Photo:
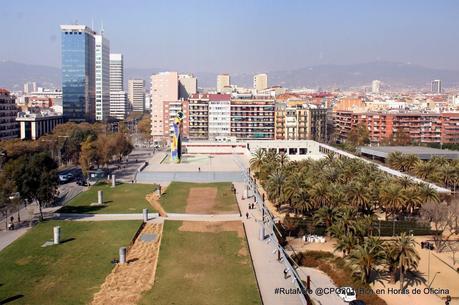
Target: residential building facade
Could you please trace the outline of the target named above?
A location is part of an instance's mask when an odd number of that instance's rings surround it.
[[[327,132],[327,108],[319,108],[319,106],[307,104],[303,101],[289,101],[285,103],[277,103],[276,106],[275,120],[276,132],[275,136],[276,140],[314,140],[320,142],[326,141],[328,133]]]
[[[152,135],[155,140],[164,140],[164,120],[163,122],[164,115],[163,111],[164,107],[164,101],[178,101],[178,76],[177,72],[163,72],[151,76],[151,89],[150,93],[151,97],[151,113]]]
[[[179,95],[179,99],[187,99],[192,95],[197,93],[197,78],[195,77],[191,74],[182,74],[178,76]]]
[[[229,87],[230,85],[230,75],[228,74],[221,74],[217,75],[217,91],[218,93],[222,93],[225,87]]]
[[[264,73],[260,74],[258,74],[253,77],[253,88],[258,91],[264,90],[268,88],[268,75]]]
[[[274,117],[275,111],[275,99],[253,98],[240,98],[231,100],[231,135],[239,139],[247,140],[250,139],[274,139],[275,127]]]
[[[6,89],[0,88],[0,140],[2,140],[18,138],[19,134],[19,129],[17,121],[16,123],[16,118],[18,111],[15,101],[15,97]]]

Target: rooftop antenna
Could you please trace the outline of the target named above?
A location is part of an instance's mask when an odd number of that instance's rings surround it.
[[[101,35],[105,34],[104,33],[103,20],[101,22]]]

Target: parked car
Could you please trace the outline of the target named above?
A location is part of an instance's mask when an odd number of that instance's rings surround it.
[[[59,174],[58,177],[60,183],[65,183],[69,181],[69,178],[67,174]]]
[[[342,288],[338,288],[337,291],[338,296],[346,302],[356,301],[356,294],[355,290],[351,287],[340,287]]]
[[[364,301],[360,300],[353,300],[355,301],[351,301],[350,300],[349,305],[366,305],[366,303]]]

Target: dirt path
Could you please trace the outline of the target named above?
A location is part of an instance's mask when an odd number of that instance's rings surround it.
[[[160,203],[160,199],[159,195],[155,192],[153,193],[147,194],[145,198],[155,210],[157,210],[160,216],[167,217],[167,213],[166,212],[163,208]]]
[[[141,299],[142,293],[151,289],[154,282],[162,231],[162,224],[153,223],[146,225],[128,252],[127,257],[127,264],[123,265],[117,265],[107,277],[101,287],[99,292],[95,294],[91,305],[97,305],[115,304],[124,305],[135,305]]]

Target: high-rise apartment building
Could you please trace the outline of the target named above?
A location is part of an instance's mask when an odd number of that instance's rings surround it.
[[[209,140],[209,99],[207,94],[196,94],[189,98],[189,138],[192,140]]]
[[[377,80],[373,80],[372,83],[372,93],[379,94],[377,93],[381,93],[380,92],[381,81]]]
[[[151,76],[151,87],[150,91],[151,97],[151,113],[152,135],[155,140],[162,140],[165,138],[164,135],[163,107],[164,101],[174,101],[178,100],[178,76],[177,72],[163,72]]]
[[[132,111],[137,112],[141,112],[142,114],[145,110],[145,81],[142,79],[131,79],[129,80],[128,81],[128,99],[131,106]]]
[[[63,114],[66,119],[72,121],[87,121],[92,122],[95,118],[95,32],[90,28],[84,25],[61,25],[62,41],[61,47],[62,55],[62,78]]]
[[[99,35],[95,35],[95,69],[96,73],[95,78],[96,95],[95,100],[95,119],[98,121],[103,121],[107,120],[110,114],[110,46],[109,41],[102,33]]]
[[[433,80],[431,83],[431,92],[434,93],[438,94],[442,93],[442,81],[440,80]]]
[[[124,69],[123,58],[122,54],[112,53],[110,55],[110,116],[119,119],[125,119],[128,113],[127,95],[124,89]]]
[[[191,74],[182,74],[178,76],[179,95],[179,99],[186,99],[190,96],[196,93],[197,93],[197,78],[195,77]]]
[[[228,74],[221,74],[217,75],[217,92],[220,93],[222,92],[225,87],[229,87],[230,85],[230,75]]]
[[[23,88],[23,93],[25,94],[29,94],[37,91],[37,87],[36,82],[25,82]]]
[[[3,140],[17,138],[19,137],[19,125],[16,119],[18,111],[15,101],[15,97],[11,95],[9,91],[0,87],[0,140]]]
[[[253,88],[258,91],[264,90],[268,88],[268,78],[267,74],[263,74],[265,73],[261,74],[258,74],[254,76],[253,81]]]

